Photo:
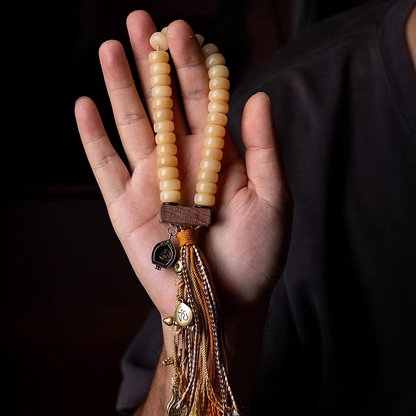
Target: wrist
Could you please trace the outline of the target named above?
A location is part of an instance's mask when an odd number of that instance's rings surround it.
[[[162,351],[162,355],[161,359],[162,361],[167,358],[172,356],[173,354],[173,328],[166,325],[165,325],[162,320],[162,334],[163,342]]]

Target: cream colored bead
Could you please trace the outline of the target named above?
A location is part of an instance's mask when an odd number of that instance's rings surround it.
[[[223,138],[225,135],[226,131],[224,127],[223,126],[215,125],[211,125],[209,124],[205,126],[204,132],[205,136],[213,136]]]
[[[213,183],[217,183],[219,178],[219,177],[218,173],[211,171],[204,170],[200,170],[198,174],[198,181],[208,182]]]
[[[177,167],[178,163],[178,160],[176,156],[159,156],[157,160],[157,164],[159,168],[166,167]]]
[[[195,37],[196,37],[198,41],[200,46],[202,47],[202,46],[204,42],[204,37],[201,35],[200,34],[196,34]]]
[[[217,137],[205,137],[203,143],[204,147],[206,148],[210,148],[223,149],[225,144],[225,143],[224,139]]]
[[[174,144],[166,144],[162,145],[157,145],[157,152],[159,156],[175,156],[177,153],[177,146]]]
[[[176,137],[174,133],[172,132],[162,132],[164,133],[160,133],[156,134],[155,139],[155,140],[158,145],[171,144],[175,143],[176,141]]]
[[[181,193],[178,191],[162,191],[160,194],[160,199],[162,203],[175,203],[180,202],[181,198]]]
[[[158,121],[155,123],[154,124],[154,131],[157,133],[169,132],[173,132],[174,130],[174,124],[172,121],[168,120],[163,120],[165,121]]]
[[[219,101],[213,101],[209,103],[208,107],[208,111],[211,113],[218,113],[227,114],[229,110],[229,106],[227,102]]]
[[[203,148],[202,151],[202,158],[205,159],[217,160],[219,161],[221,160],[223,155],[222,150],[218,149],[217,149],[214,147],[210,147],[208,148]]]
[[[163,51],[167,51],[169,47],[168,48],[168,43],[166,34],[161,32],[154,32],[150,38],[150,45],[151,45],[153,49],[157,50],[158,46]]]
[[[173,105],[173,101],[171,98],[165,97],[159,97],[153,99],[152,106],[154,110],[163,109],[172,109]],[[219,102],[214,102],[217,103]]]
[[[150,83],[152,87],[159,86],[167,86],[171,85],[171,78],[169,75],[165,74],[157,74],[159,75],[155,75],[151,76],[150,81]]]
[[[228,102],[230,97],[230,96],[228,91],[223,89],[218,89],[214,90],[211,90],[209,93],[209,101],[223,101]],[[166,87],[169,88],[171,87]]]
[[[167,33],[168,27],[167,26],[165,27],[160,31],[166,35]]]
[[[158,177],[160,180],[173,179],[177,179],[179,176],[179,172],[177,168],[173,167],[166,167],[164,168],[159,168],[158,171]]]
[[[203,47],[202,46],[202,51],[204,58],[205,59],[211,55],[215,53],[218,53],[219,50],[217,46],[211,43],[209,44],[208,44]]]
[[[216,172],[218,173],[221,169],[221,163],[217,160],[207,159],[203,159],[200,164],[200,169],[203,170],[209,171]]]
[[[151,64],[159,62],[169,62],[169,55],[167,52],[163,51],[152,51],[148,56],[149,63]]]
[[[210,207],[215,205],[215,196],[210,194],[198,193],[197,193],[194,198],[194,204],[198,206],[203,206]]]
[[[172,94],[172,90],[170,86],[156,86],[152,88],[152,95],[154,98],[161,97],[171,97]],[[226,91],[224,90],[216,90],[219,91]]]
[[[151,64],[149,69],[151,75],[168,74],[170,73],[171,68],[169,64],[164,62],[159,62],[157,63]]]
[[[230,86],[230,82],[227,78],[221,77],[215,77],[209,80],[209,88],[210,90],[221,89],[229,90]]]
[[[154,121],[173,120],[173,111],[170,109],[159,109],[161,110],[156,110],[153,114],[153,119]]]
[[[207,124],[214,124],[222,126],[226,126],[228,121],[228,117],[224,114],[218,113],[209,113],[207,117]]]
[[[215,195],[217,191],[217,185],[213,183],[207,182],[198,182],[196,186],[196,191],[199,193],[203,193],[208,194]]]
[[[227,67],[223,65],[218,65],[211,67],[208,71],[208,75],[209,79],[212,79],[217,77],[221,77],[228,78],[229,76],[229,71]],[[153,65],[157,65],[159,64],[155,64]]]
[[[181,189],[181,182],[177,179],[167,179],[161,181],[159,186],[161,191],[177,191]]]
[[[206,58],[205,61],[205,65],[207,70],[208,70],[212,67],[218,65],[225,65],[225,59],[223,55],[219,53],[214,53]]]

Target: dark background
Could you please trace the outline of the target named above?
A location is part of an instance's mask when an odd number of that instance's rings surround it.
[[[233,87],[269,57],[314,23],[363,1],[339,1],[277,0],[232,2],[223,0],[197,1],[119,1],[79,0],[71,3],[70,9],[62,7],[27,10],[17,25],[22,30],[10,29],[0,49],[0,59],[4,93],[2,127],[1,171],[3,180],[1,208],[2,262],[6,265],[3,291],[5,308],[1,344],[6,389],[3,394],[8,412],[18,415],[115,415],[115,404],[121,377],[119,365],[123,352],[145,319],[151,304],[143,288],[135,276],[113,230],[77,133],[73,111],[74,102],[80,95],[88,95],[97,103],[108,133],[116,148],[122,153],[98,61],[98,49],[101,43],[112,38],[122,41],[131,64],[132,58],[125,22],[127,15],[135,9],[145,9],[152,15],[159,30],[177,18],[186,19],[209,42],[216,43],[226,57]]]

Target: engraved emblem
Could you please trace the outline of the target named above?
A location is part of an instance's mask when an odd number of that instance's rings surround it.
[[[161,270],[161,268],[168,268],[172,265],[175,260],[176,256],[176,250],[173,244],[169,240],[165,240],[155,245],[152,251],[152,263],[156,265],[156,270]]]
[[[175,320],[178,325],[184,327],[188,326],[192,321],[193,317],[193,314],[191,308],[184,303],[182,301],[177,307],[175,313]]]
[[[188,321],[189,319],[188,315],[187,310],[186,310],[182,308],[177,313],[179,323],[180,322]]]

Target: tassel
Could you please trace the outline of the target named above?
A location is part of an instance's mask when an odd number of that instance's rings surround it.
[[[177,275],[177,297],[174,321],[174,336],[173,355],[174,374],[172,378],[172,396],[167,409],[169,415],[210,416],[240,416],[227,378],[228,366],[220,319],[220,306],[212,275],[208,264],[197,242],[194,228],[181,228],[176,235],[180,248],[180,257],[174,268]],[[164,319],[164,322],[172,325],[172,317]]]

